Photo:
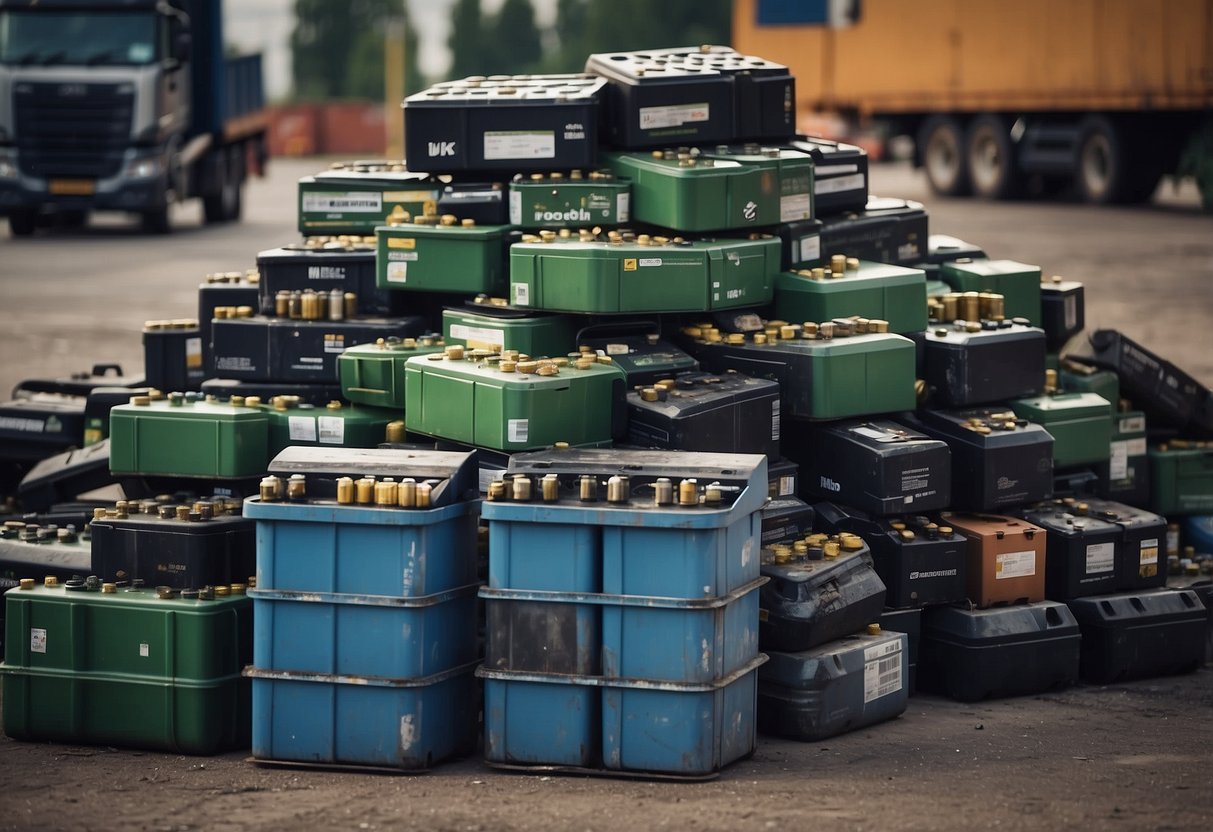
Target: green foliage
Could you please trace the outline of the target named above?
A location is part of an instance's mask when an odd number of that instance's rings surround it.
[[[384,94],[384,22],[394,17],[406,19],[405,51],[407,92],[416,92],[427,84],[417,68],[417,37],[408,22],[405,4],[399,0],[295,0],[296,25],[291,38],[295,97],[305,99],[358,98],[381,100]]]
[[[453,56],[452,67],[448,74],[450,78],[462,78],[472,75],[519,74],[539,71],[543,61],[541,33],[536,23],[534,9],[531,0],[506,0],[497,13],[487,16],[482,13],[481,0],[457,0],[452,12],[452,29],[448,44]]]

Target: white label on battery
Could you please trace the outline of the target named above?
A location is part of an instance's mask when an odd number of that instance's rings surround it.
[[[1089,544],[1086,549],[1086,575],[1109,572],[1114,570],[1114,554],[1115,544],[1110,542],[1095,544]]]
[[[1033,550],[1018,552],[1000,553],[996,555],[996,565],[995,576],[996,580],[1035,576],[1036,554]]]
[[[1177,530],[1171,530],[1169,529],[1166,534],[1166,550],[1168,554],[1173,552],[1178,554],[1179,548],[1179,534]]]
[[[148,643],[139,643],[139,655],[141,658],[145,658],[149,657],[150,653],[150,647]]]
[[[1064,310],[1064,325],[1067,330],[1071,330],[1075,328],[1077,324],[1077,297],[1074,295],[1069,295],[1064,298],[1063,308]]]
[[[640,258],[637,264],[641,267],[658,267],[662,265],[663,261],[661,258]]]
[[[288,419],[288,430],[290,441],[311,442],[317,441],[316,423],[315,416],[290,416]]]
[[[902,668],[902,653],[899,640],[895,640],[882,645],[865,648],[864,683],[864,704],[901,690],[903,677]]]
[[[860,172],[858,164],[844,164],[842,165],[830,165],[825,168],[817,168],[818,175],[826,175],[827,178]]]
[[[1140,545],[1140,565],[1149,565],[1158,563],[1158,557],[1159,539],[1143,539]]]
[[[343,353],[346,347],[345,338],[344,334],[338,333],[330,333],[324,335],[323,344],[325,353]],[[323,363],[323,358],[301,358],[302,362]]]
[[[606,346],[605,354],[609,356],[620,355],[626,355],[630,353],[629,345],[625,343],[608,343]]]
[[[200,337],[192,337],[187,339],[185,344],[186,360],[186,365],[188,369],[198,369],[202,368],[203,361],[202,342]]]
[[[779,496],[790,496],[794,494],[795,484],[795,478],[791,476],[781,476],[779,480]]]
[[[883,442],[899,441],[901,437],[888,431],[881,430],[865,426],[860,426],[851,428],[851,432],[861,436]]]
[[[821,248],[820,237],[817,235],[805,236],[799,240],[799,262],[807,262],[819,260],[821,256]]]
[[[851,175],[830,177],[816,180],[814,184],[815,191],[818,195],[853,190],[862,190],[865,186],[865,175],[861,173]]]
[[[1133,439],[1127,441],[1128,456],[1145,456],[1147,453],[1147,441],[1145,437]]]
[[[522,223],[522,195],[520,191],[511,189],[509,193],[509,211],[510,223],[517,225]]]
[[[1144,416],[1134,416],[1130,417],[1122,417],[1119,421],[1118,432],[1123,434],[1128,433],[1143,433],[1146,429],[1146,421]]]
[[[1128,454],[1129,440],[1112,441],[1109,468],[1109,480],[1114,481],[1126,479],[1128,475]]]
[[[468,346],[474,349],[504,348],[504,330],[469,326],[458,324],[452,324],[450,328],[450,338],[466,341]]]
[[[710,107],[707,102],[690,104],[639,108],[639,129],[648,130],[676,127],[686,124],[709,121],[710,115]]]
[[[529,284],[525,283],[511,283],[512,295],[512,304],[518,306],[529,306]]]
[[[801,194],[782,196],[780,202],[781,222],[790,222],[810,218],[811,212],[811,203],[810,194]]]
[[[366,193],[350,192],[348,193],[307,193],[302,196],[302,211],[307,212],[382,213],[382,195],[378,193]]]
[[[46,654],[47,650],[47,633],[46,629],[40,628],[31,628],[30,633],[30,652]]]
[[[616,221],[620,223],[625,223],[630,221],[630,193],[625,191],[618,194],[616,198]]]
[[[556,156],[555,135],[554,131],[501,131],[484,133],[484,160],[536,159],[552,159]]]
[[[391,283],[407,283],[407,276],[408,262],[390,261],[386,267],[386,280]]]
[[[340,445],[344,443],[344,419],[337,417],[317,417],[318,427],[318,441],[323,444],[333,444]]]
[[[780,438],[780,403],[779,399],[775,399],[772,403],[772,420],[771,439],[777,442]]]
[[[523,443],[528,442],[529,430],[529,419],[511,419],[507,421],[507,440],[512,443]]]

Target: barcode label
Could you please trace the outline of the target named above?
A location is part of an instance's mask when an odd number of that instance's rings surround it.
[[[864,682],[864,703],[866,704],[884,696],[900,691],[903,685],[902,656],[900,641],[892,641],[885,644],[865,649]]]
[[[307,442],[313,442],[317,441],[316,423],[315,418],[310,416],[288,416],[288,433],[290,441]]]
[[[777,442],[780,438],[780,401],[777,399],[772,402],[772,418],[771,439]]]
[[[529,419],[511,419],[507,421],[507,440],[512,443],[525,443],[528,441],[529,429]]]
[[[319,442],[325,444],[333,444],[340,445],[344,443],[344,419],[337,417],[318,417],[318,434]]]

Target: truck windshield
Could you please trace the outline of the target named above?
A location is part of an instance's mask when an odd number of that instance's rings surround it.
[[[150,63],[157,59],[156,16],[150,13],[118,11],[95,12],[38,10],[0,11],[0,63],[35,66],[56,65],[141,65]]]

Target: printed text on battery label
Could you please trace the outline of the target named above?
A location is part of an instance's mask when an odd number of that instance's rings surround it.
[[[996,555],[996,572],[995,576],[997,580],[1024,577],[1030,577],[1035,575],[1036,552],[1032,551],[1001,553]]]

